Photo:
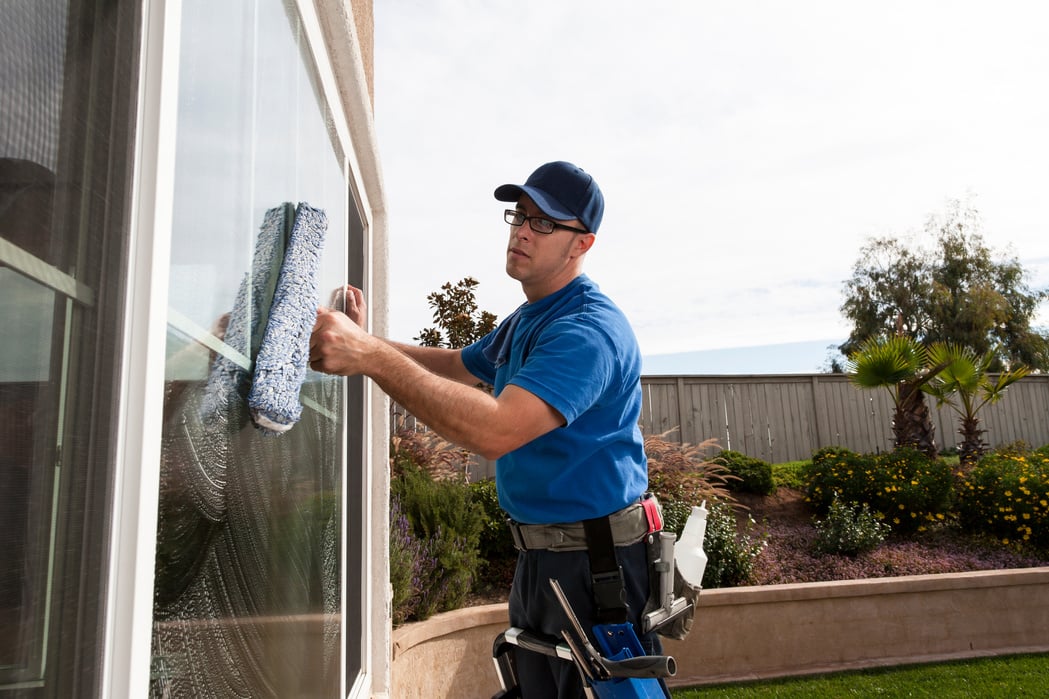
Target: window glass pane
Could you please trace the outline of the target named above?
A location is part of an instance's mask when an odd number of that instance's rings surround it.
[[[342,419],[347,381],[308,372],[301,394],[302,417],[289,431],[274,437],[253,425],[246,396],[300,201],[327,213],[327,230],[317,272],[319,302],[327,304],[332,291],[347,279],[348,231],[359,229],[359,216],[349,203],[343,157],[295,9],[277,0],[222,3],[188,0],[183,5],[173,230],[171,256],[163,450],[157,551],[151,694],[155,696],[230,696],[335,697],[339,692],[343,595],[341,576],[344,545],[341,530],[344,453]],[[360,616],[349,614],[347,634],[360,635]],[[351,520],[360,514],[359,498],[353,498]],[[361,667],[350,663],[349,683]]]
[[[55,461],[59,436],[54,407],[62,384],[61,377],[52,375],[52,363],[60,351],[54,340],[63,337],[63,323],[54,321],[60,296],[52,289],[7,267],[0,267],[0,323],[16,330],[19,343],[4,343],[0,361],[0,405],[3,411],[0,420],[0,492],[4,493],[0,517],[0,544],[4,553],[0,567],[0,675],[4,680],[1,684],[43,680],[48,650],[46,646],[46,622],[53,600],[47,593],[50,575],[58,556],[49,537],[54,533],[52,518],[63,515],[52,500],[62,471]]]
[[[127,231],[126,222],[134,81],[130,79],[138,33],[134,3],[86,3],[73,0],[8,0],[0,3],[0,326],[4,333],[0,356],[0,695],[12,691],[19,696],[91,696],[97,686],[104,612],[102,606],[112,488],[113,447]]]

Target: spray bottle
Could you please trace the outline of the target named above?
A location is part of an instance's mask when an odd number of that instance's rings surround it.
[[[690,515],[686,521],[680,540],[676,543],[674,558],[677,569],[686,582],[696,589],[700,588],[707,561],[707,556],[703,548],[708,511],[705,500],[698,506],[694,506]]]

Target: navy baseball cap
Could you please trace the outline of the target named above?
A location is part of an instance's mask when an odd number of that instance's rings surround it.
[[[523,185],[505,184],[496,188],[494,195],[497,200],[507,202],[517,202],[522,193],[532,199],[542,212],[554,219],[563,220],[578,219],[588,231],[596,233],[603,217],[604,201],[602,192],[593,177],[571,163],[563,161],[556,161],[542,165],[532,173]]]

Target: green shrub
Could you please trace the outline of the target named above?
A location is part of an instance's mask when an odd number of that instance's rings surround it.
[[[986,533],[1009,545],[1049,547],[1049,450],[1044,448],[1034,451],[1022,452],[1017,449],[1009,449],[1004,452],[995,451],[984,456],[970,472],[963,476],[958,488],[958,511],[961,524],[971,531]]]
[[[420,578],[413,612],[405,619],[424,619],[435,613],[461,607],[471,589],[479,566],[478,550],[484,519],[483,507],[473,502],[469,487],[459,480],[436,480],[409,459],[401,458],[397,460],[398,477],[391,480],[391,496],[397,499],[410,527],[410,536],[418,542],[414,548],[418,556],[433,563],[431,573]],[[394,548],[394,536],[391,530],[391,556]]]
[[[483,514],[481,533],[479,543],[480,571],[474,582],[474,592],[485,592],[497,589],[509,589],[512,580],[517,558],[517,551],[514,547],[505,511],[499,505],[495,480],[485,479],[470,484],[472,499],[481,509]]]
[[[702,586],[708,589],[745,585],[751,582],[756,559],[766,547],[767,535],[758,535],[754,533],[756,524],[752,517],[746,516],[744,529],[741,533],[737,527],[737,519],[732,506],[723,502],[710,503],[703,549],[707,553],[708,561],[703,577]]]
[[[689,502],[683,499],[666,499],[660,498],[660,502],[663,518],[664,530],[668,532],[673,532],[680,537],[688,517],[691,513],[693,505]]]
[[[817,534],[815,548],[817,552],[841,554],[852,556],[872,550],[882,543],[890,530],[890,526],[880,521],[866,504],[846,503],[836,497],[830,507],[826,518],[815,522]]]
[[[760,459],[748,456],[738,451],[727,450],[722,452],[714,459],[719,463],[723,464],[731,475],[737,478],[727,482],[728,488],[733,491],[767,495],[772,493],[775,489],[771,464]]]
[[[516,555],[505,511],[499,505],[496,485],[494,479],[485,479],[480,481],[474,482],[469,485],[472,501],[480,507],[482,514],[482,525],[479,543],[479,554],[484,559],[488,559]]]
[[[951,467],[941,460],[932,460],[916,449],[902,448],[879,455],[860,455],[843,448],[832,447],[819,450],[814,454],[811,467],[807,471],[809,500],[822,512],[827,512],[836,495],[849,503],[866,503],[897,532],[910,533],[926,529],[929,524],[945,521],[951,508],[953,476]]]
[[[807,470],[811,465],[811,460],[803,460],[772,465],[772,474],[774,486],[777,488],[781,487],[796,490],[804,490],[806,486],[805,474]]]

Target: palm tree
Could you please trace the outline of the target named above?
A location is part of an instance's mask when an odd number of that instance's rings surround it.
[[[895,447],[913,447],[934,459],[939,453],[935,441],[935,431],[922,390],[943,367],[937,362],[930,363],[928,352],[922,344],[908,336],[898,335],[887,338],[874,337],[864,342],[847,359],[846,372],[854,385],[864,389],[887,388],[894,399],[894,413],[892,424]]]
[[[1007,387],[1030,373],[1030,368],[1022,366],[992,376],[988,371],[996,357],[995,351],[989,351],[981,356],[975,350],[952,343],[937,343],[929,349],[930,362],[944,364],[945,368],[935,376],[925,389],[927,393],[935,397],[939,406],[946,404],[959,415],[961,422],[959,431],[962,441],[959,449],[960,463],[963,468],[974,466],[988,447],[981,436],[987,431],[980,428],[979,410],[988,403],[995,403],[1002,398]],[[960,400],[957,404],[949,399],[955,393]]]

